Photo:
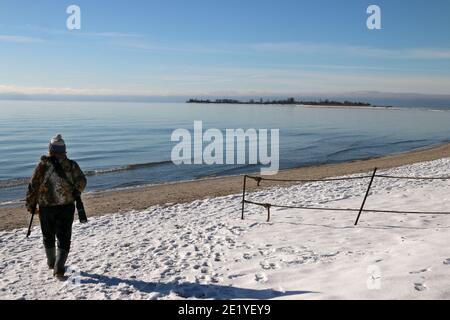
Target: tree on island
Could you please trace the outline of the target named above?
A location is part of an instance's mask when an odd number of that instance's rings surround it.
[[[194,99],[192,98],[187,101],[187,103],[214,104],[262,104],[269,105],[267,104],[278,105],[301,105],[324,106],[373,106],[369,103],[359,102],[353,102],[346,100],[343,102],[326,99],[317,101],[305,101],[299,100],[298,102],[295,98],[291,97],[286,99],[272,100],[267,99],[265,102],[262,97],[257,103],[253,98],[248,101],[242,101],[234,99],[224,98],[226,99],[216,99],[213,101],[209,99]]]

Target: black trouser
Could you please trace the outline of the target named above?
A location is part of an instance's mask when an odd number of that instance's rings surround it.
[[[51,249],[55,247],[55,236],[58,241],[58,248],[69,251],[70,249],[72,232],[72,226],[74,218],[75,208],[75,204],[66,205],[49,207],[40,207],[40,223],[42,231],[44,245],[46,249]]]

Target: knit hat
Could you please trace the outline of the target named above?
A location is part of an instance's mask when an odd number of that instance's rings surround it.
[[[57,136],[51,139],[49,146],[49,150],[50,152],[63,154],[66,153],[66,147],[65,142],[62,138],[61,134],[58,134]]]

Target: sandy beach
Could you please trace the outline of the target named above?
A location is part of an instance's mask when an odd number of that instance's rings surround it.
[[[242,191],[243,176],[235,176],[231,177],[222,177],[193,181],[172,183],[124,190],[109,191],[86,194],[83,199],[90,217],[121,212],[129,212],[133,210],[143,210],[155,205],[170,205],[190,202],[196,200],[236,194]],[[365,172],[369,171],[376,167],[380,169],[387,169],[420,162],[450,157],[450,144],[446,144],[399,154],[391,155],[379,158],[335,164],[298,168],[280,171],[276,178],[299,179],[316,179]],[[0,231],[26,227],[29,221],[29,215],[23,206],[15,208],[0,208]],[[262,187],[268,187],[280,184],[265,181]],[[249,191],[255,190],[255,183],[251,182],[248,187]],[[282,183],[284,187],[290,183]]]

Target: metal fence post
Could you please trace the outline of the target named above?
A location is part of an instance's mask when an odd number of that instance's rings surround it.
[[[268,215],[267,222],[270,222],[271,215],[270,208],[271,210],[271,206],[270,204],[266,204],[265,206],[267,209]]]
[[[358,224],[361,214],[362,213],[364,209],[365,203],[369,194],[373,181],[376,175],[377,169],[378,168],[375,168],[372,175],[369,185],[367,190],[362,204],[356,220],[355,225],[355,226]]]
[[[242,200],[242,214],[241,219],[244,220],[245,201],[246,187],[247,175],[244,175],[243,191]]]

